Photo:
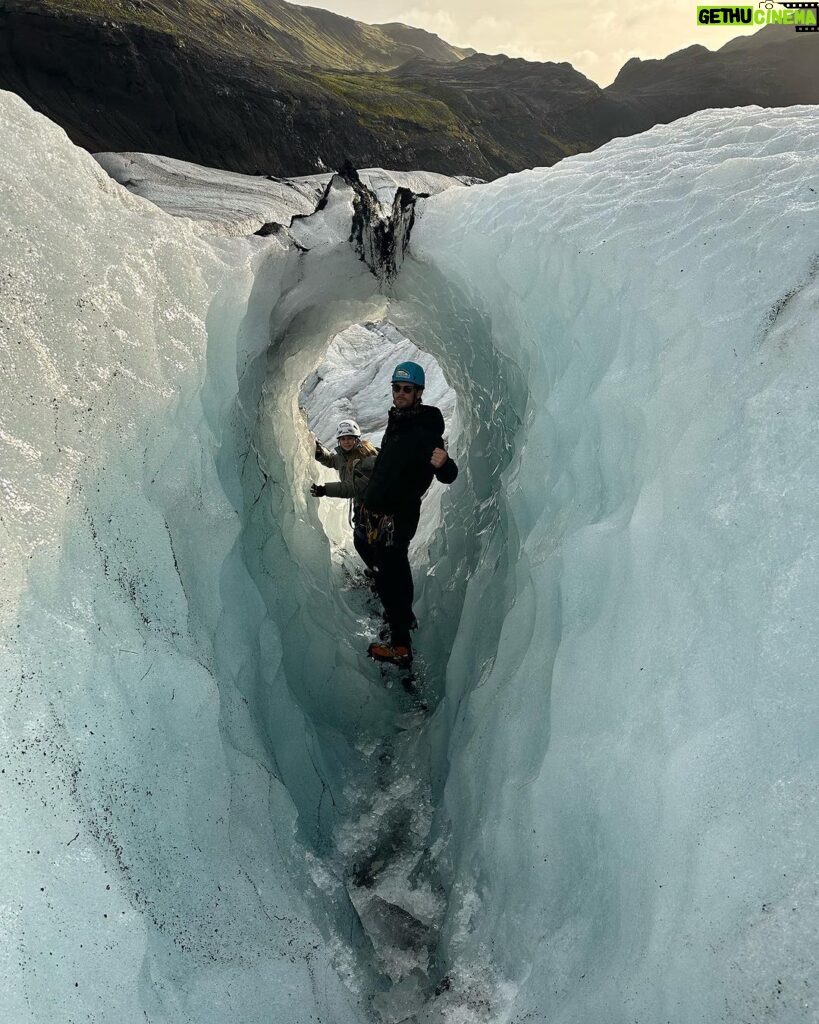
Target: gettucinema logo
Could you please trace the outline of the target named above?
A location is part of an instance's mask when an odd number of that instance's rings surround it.
[[[785,10],[777,9],[771,0],[762,0],[756,8],[751,6],[697,6],[697,21],[699,25],[720,25],[725,26],[778,24],[793,25],[796,32],[817,32],[819,28],[819,0],[811,2],[785,2],[778,4]]]

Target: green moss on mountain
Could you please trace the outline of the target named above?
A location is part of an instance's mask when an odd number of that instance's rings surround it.
[[[430,131],[438,130],[462,135],[462,126],[447,105],[441,101],[422,94],[420,90],[397,83],[381,75],[350,75],[320,72],[310,76],[329,91],[346,102],[356,114],[368,118],[377,118],[394,122],[407,122]]]
[[[114,22],[120,22],[172,35],[180,35],[180,25],[156,6],[139,3],[133,3],[128,0],[42,0],[41,7],[55,12],[86,16]]]
[[[328,68],[371,70],[392,68],[423,52],[425,41],[438,58],[459,59],[463,52],[428,32],[417,31],[408,41],[390,31],[317,9],[303,7],[278,0],[158,0],[38,0],[33,6],[59,13],[81,16],[158,31],[175,38],[182,45],[189,43],[214,53],[251,60],[262,66],[275,62],[285,61]]]

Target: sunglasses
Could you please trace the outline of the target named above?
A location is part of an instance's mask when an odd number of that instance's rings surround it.
[[[412,394],[416,389],[416,385],[408,384],[392,383],[392,390],[394,394],[401,393],[405,393]]]

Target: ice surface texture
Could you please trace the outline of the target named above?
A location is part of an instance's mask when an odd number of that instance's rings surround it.
[[[442,938],[424,980],[415,972],[401,983],[418,1022],[815,1022],[817,923],[817,377],[819,113],[813,108],[707,112],[544,169],[421,202],[407,258],[388,296],[349,249],[350,195],[339,183],[321,214],[298,223],[297,245],[284,237],[211,240],[116,185],[56,127],[4,93],[0,247],[3,729],[2,1020],[82,1020],[205,1024],[369,1020],[371,995],[387,1020],[401,1019],[337,868],[370,828],[360,796],[379,782],[366,753],[397,729],[394,699],[364,660],[307,489],[315,465],[297,400],[332,338],[354,323],[389,321],[437,360],[458,393],[460,478],[440,503],[441,526],[423,554],[418,609],[433,695],[444,698],[429,727],[408,743],[407,779],[431,780],[430,835],[419,837],[440,885],[408,895],[392,875],[362,913],[412,947],[426,900]]]
[[[312,213],[333,174],[327,173],[284,179],[218,170],[167,157],[140,153],[99,153],[94,157],[108,173],[132,192],[149,200],[167,212],[200,221],[200,229],[210,234],[237,235],[252,234],[273,221],[287,226],[293,216]],[[380,197],[391,201],[397,187],[403,186],[419,194],[434,194],[446,188],[472,183],[475,179],[458,179],[434,172],[393,172],[380,169],[368,169],[359,171],[360,178]]]
[[[333,934],[304,897],[309,888],[296,819],[312,837],[322,823],[329,832],[334,808],[320,742],[287,686],[280,631],[265,610],[242,547],[243,464],[256,464],[248,432],[255,422],[261,381],[246,369],[264,366],[271,309],[288,265],[275,238],[203,245],[191,228],[117,186],[58,129],[9,94],[3,94],[2,255],[2,628],[3,632],[2,881],[3,931],[0,1019],[17,1024],[63,1020],[205,1022],[361,1020],[357,1002],[329,965],[330,947],[345,910],[333,908]],[[326,636],[312,650],[324,662],[320,682],[332,674],[333,648]],[[301,657],[307,646],[296,624],[289,624]],[[355,920],[349,911],[346,931],[356,947]]]
[[[488,320],[492,347],[522,368],[527,393],[510,463],[499,487],[507,568],[483,558],[470,583],[447,675],[448,772],[441,818],[451,829],[449,939],[438,955],[469,984],[482,960],[499,970],[512,1020],[556,1023],[775,1020],[790,1024],[819,1020],[816,971],[819,799],[816,665],[819,648],[819,419],[819,110],[712,110],[563,163],[427,202],[413,231],[414,258],[460,292]],[[492,617],[502,620],[496,645],[486,638]],[[476,400],[461,391],[462,408]]]

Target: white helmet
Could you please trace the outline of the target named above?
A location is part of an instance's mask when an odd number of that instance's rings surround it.
[[[336,433],[337,438],[344,436],[348,436],[361,437],[361,430],[359,426],[354,420],[349,419],[340,421]]]

